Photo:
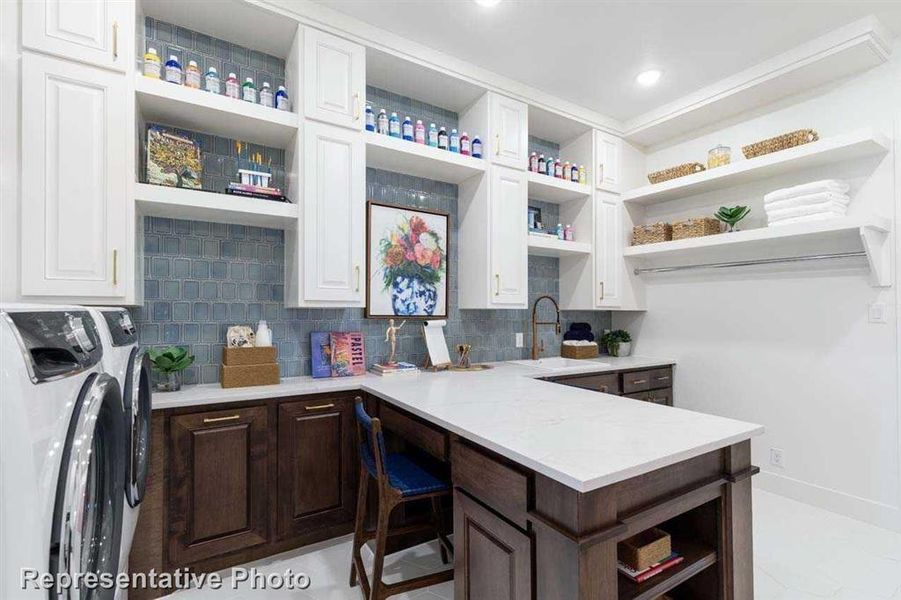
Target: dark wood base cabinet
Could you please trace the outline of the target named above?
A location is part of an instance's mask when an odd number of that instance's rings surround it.
[[[627,397],[632,399],[664,405],[673,406],[673,373],[672,366],[659,368],[616,372],[612,373],[570,375],[551,378],[551,381],[564,385]]]

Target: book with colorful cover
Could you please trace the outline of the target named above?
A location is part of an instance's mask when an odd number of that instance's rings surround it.
[[[390,375],[400,375],[417,374],[420,370],[417,366],[407,362],[399,362],[393,365],[379,364],[375,364],[369,369],[372,373],[383,376]]]
[[[363,336],[361,332],[331,332],[331,371],[333,377],[339,377],[361,375],[365,374],[365,356]]]
[[[684,557],[674,552],[667,558],[650,566],[643,570],[637,571],[620,562],[617,563],[618,571],[636,583],[641,583],[681,563],[684,559]]]
[[[311,332],[311,373],[313,378],[323,378],[332,376],[331,358],[331,336],[330,332],[323,332]]]

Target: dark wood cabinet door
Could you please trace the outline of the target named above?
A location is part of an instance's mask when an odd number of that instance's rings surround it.
[[[280,538],[302,535],[318,528],[352,521],[355,513],[355,497],[359,466],[356,453],[352,401],[343,397],[319,398],[302,401],[281,403],[278,408],[278,534]]]
[[[454,587],[456,600],[520,600],[532,598],[532,563],[531,540],[528,535],[476,502],[458,489],[454,491],[455,572]]]
[[[563,377],[553,380],[557,383],[590,390],[617,395],[621,394],[621,387],[619,382],[620,374],[609,374],[574,376]]]
[[[261,406],[173,416],[170,422],[169,562],[176,567],[265,543],[268,539],[268,443],[267,410]]]
[[[648,401],[658,404],[670,406],[673,406],[673,395],[672,388],[668,388],[662,389],[653,390],[648,392]]]

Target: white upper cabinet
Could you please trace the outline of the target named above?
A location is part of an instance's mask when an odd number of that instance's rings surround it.
[[[597,223],[595,229],[595,271],[596,275],[595,298],[595,308],[616,308],[622,306],[623,282],[622,278],[624,266],[622,254],[623,240],[623,208],[621,200],[617,197],[609,194],[598,193],[596,197],[596,211]]]
[[[622,192],[622,139],[599,131],[595,131],[595,171],[596,187],[601,190],[617,193]]]
[[[301,220],[302,240],[298,247],[302,270],[299,306],[363,306],[365,297],[365,145],[362,136],[346,129],[317,123],[306,123],[303,134],[303,195]]]
[[[489,116],[490,138],[488,143],[489,157],[493,163],[523,170],[527,169],[528,143],[528,108],[525,103],[495,94],[489,93]],[[467,132],[473,134],[476,132]]]
[[[365,47],[311,28],[304,28],[304,78],[304,115],[309,118],[361,131],[364,127],[365,75]]]
[[[524,219],[527,209],[527,178],[525,173],[501,167],[494,167],[491,171],[491,176],[488,202],[489,208],[489,239],[492,293],[489,303],[501,307],[512,305],[518,307],[526,307],[528,299],[527,230]]]
[[[62,0],[26,0],[21,3],[22,9],[22,44],[25,48],[93,65],[125,72],[130,65],[134,45],[135,3],[118,0],[98,0],[84,1]]]
[[[134,134],[127,125],[127,89],[125,77],[108,71],[40,55],[25,53],[22,59],[22,126],[21,171],[22,191],[21,252],[22,258],[21,293],[25,296],[63,296],[73,298],[125,298],[134,283],[127,265],[134,255],[134,239],[128,216],[129,136]]]

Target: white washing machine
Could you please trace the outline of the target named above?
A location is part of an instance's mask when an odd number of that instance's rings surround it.
[[[150,456],[150,440],[152,388],[149,357],[139,350],[137,331],[127,310],[119,307],[88,307],[94,317],[104,349],[103,356],[104,369],[118,380],[123,391],[127,444],[125,494],[119,571],[127,571],[129,554],[138,520],[140,505],[145,489]]]
[[[99,573],[118,573],[125,484],[125,418],[119,382],[103,370],[101,341],[92,316],[84,308],[28,305],[0,305],[0,489],[0,598],[48,598],[48,591],[21,587],[23,568],[52,574]],[[49,598],[112,599],[115,590],[90,590],[83,588],[49,592]]]

